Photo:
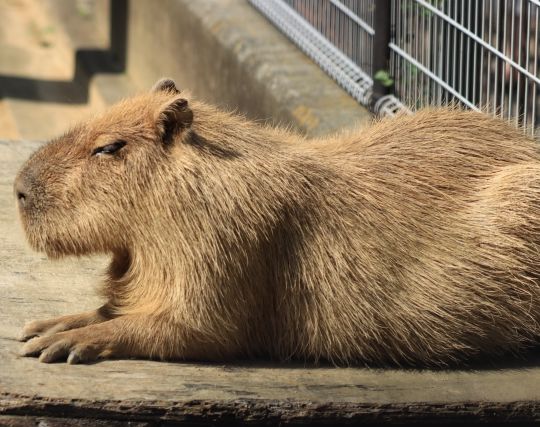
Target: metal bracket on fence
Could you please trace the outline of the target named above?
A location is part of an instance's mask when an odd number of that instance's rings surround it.
[[[412,114],[412,111],[405,106],[400,100],[390,93],[389,95],[379,97],[372,105],[371,109],[375,115],[382,117],[389,116],[395,116],[401,113]]]
[[[354,98],[363,105],[369,105],[373,84],[373,80],[359,67],[309,24],[305,19],[286,3],[280,0],[275,1],[263,0],[250,0],[250,2],[278,28],[335,80]]]

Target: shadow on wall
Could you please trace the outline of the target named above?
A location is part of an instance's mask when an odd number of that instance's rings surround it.
[[[75,54],[75,70],[73,79],[69,81],[56,81],[28,78],[10,75],[0,75],[0,99],[6,97],[48,102],[75,104],[83,104],[88,101],[90,80],[94,74],[103,72],[110,73],[122,73],[125,69],[126,61],[129,0],[110,0],[110,7],[109,38],[110,42],[108,50],[90,49],[77,50]]]

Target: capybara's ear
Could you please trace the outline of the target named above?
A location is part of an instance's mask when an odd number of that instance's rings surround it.
[[[172,79],[168,78],[162,78],[154,84],[151,91],[154,92],[158,92],[163,91],[173,93],[180,93],[180,92],[177,88],[175,83]]]
[[[171,101],[161,108],[157,120],[157,126],[162,137],[162,141],[166,144],[172,143],[176,134],[190,127],[193,120],[193,113],[188,104],[187,100],[182,98],[178,98]]]

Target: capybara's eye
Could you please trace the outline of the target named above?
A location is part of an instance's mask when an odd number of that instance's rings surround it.
[[[118,140],[114,142],[115,143],[105,145],[105,146],[98,147],[93,150],[92,155],[112,154],[116,152],[126,145],[126,141],[122,140]]]

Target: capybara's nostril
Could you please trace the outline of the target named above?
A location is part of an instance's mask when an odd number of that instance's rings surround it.
[[[19,202],[23,207],[26,201],[26,194],[22,192],[18,191],[17,192],[17,197]]]
[[[29,192],[28,191],[24,183],[24,179],[18,178],[15,184],[14,188],[16,196],[18,200],[19,206],[24,207],[28,201]]]

